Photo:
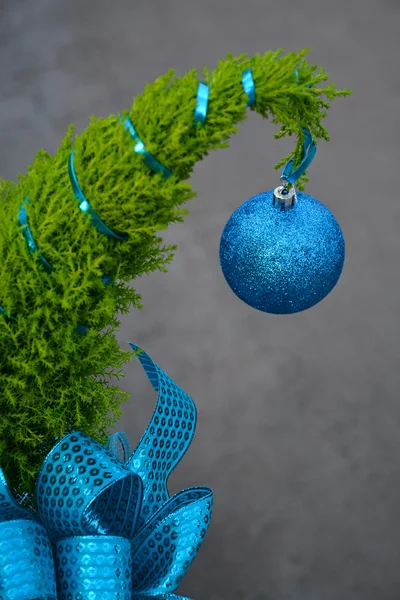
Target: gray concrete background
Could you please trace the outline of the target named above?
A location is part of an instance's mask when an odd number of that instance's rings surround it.
[[[293,141],[273,141],[274,127],[252,114],[225,151],[215,152],[196,168],[192,182],[199,195],[188,207],[192,211],[185,223],[169,228],[165,239],[180,245],[168,275],[155,273],[135,283],[146,307],[122,318],[119,340],[137,342],[195,399],[199,414],[197,434],[190,450],[171,480],[171,491],[191,485],[210,485],[216,493],[211,530],[180,591],[199,600],[398,600],[400,596],[400,479],[399,248],[400,200],[398,193],[400,4],[394,0],[201,0],[149,0],[138,2],[131,0],[0,0],[0,175],[11,180],[24,171],[40,147],[54,152],[71,121],[82,131],[92,113],[104,117],[127,106],[144,85],[174,66],[179,76],[192,67],[213,67],[227,52],[251,54],[281,47],[288,51],[310,46],[309,60],[324,66],[337,86],[353,88],[353,98],[336,101],[326,122],[332,140],[320,145],[307,191],[325,203],[340,221],[348,246],[344,273],[336,289],[318,307],[294,316],[269,316],[246,307],[228,288],[219,269],[218,250],[221,231],[232,211],[247,198],[278,183],[273,164],[290,150]],[[154,409],[155,397],[138,363],[131,363],[122,387],[132,393],[119,426],[136,442]]]

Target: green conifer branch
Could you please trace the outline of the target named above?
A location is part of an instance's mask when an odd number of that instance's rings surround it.
[[[302,125],[307,126],[316,141],[330,139],[322,123],[332,100],[350,94],[349,90],[337,90],[334,85],[317,87],[329,77],[324,71],[306,61],[307,50],[282,56],[282,50],[252,57],[228,55],[212,72],[204,68],[204,80],[210,87],[207,119],[204,126],[194,124],[198,75],[196,69],[177,79],[172,71],[145,87],[128,111],[121,113],[130,118],[148,151],[174,173],[170,178],[152,172],[134,150],[134,142],[117,115],[105,119],[92,117],[88,128],[74,139],[72,125],[54,156],[41,149],[26,174],[20,175],[16,184],[0,180],[0,304],[8,317],[0,318],[0,464],[10,484],[19,492],[32,492],[36,475],[44,458],[56,439],[72,429],[81,429],[101,443],[106,443],[109,429],[121,415],[120,405],[129,397],[109,381],[112,376],[121,377],[123,365],[131,359],[133,352],[121,350],[114,334],[119,324],[117,312],[127,313],[132,305],[140,309],[140,296],[127,283],[156,269],[165,271],[174,254],[175,246],[164,246],[158,232],[173,222],[181,222],[187,211],[181,207],[195,195],[187,181],[195,164],[213,150],[226,147],[238,124],[246,119],[247,101],[241,82],[243,72],[251,67],[256,91],[254,110],[281,127],[275,137],[296,136],[295,166],[300,163],[303,140]],[[118,241],[99,233],[81,211],[71,189],[67,165],[72,148],[75,152],[75,169],[80,185],[92,207],[110,229],[129,235],[126,241]],[[18,211],[25,197],[29,198],[28,216],[30,229],[40,251],[54,269],[52,273],[46,272],[37,254],[31,255],[18,224]],[[105,286],[100,279],[104,273],[111,276],[114,284]],[[90,328],[85,336],[75,332],[80,323]],[[307,179],[304,175],[298,185],[302,190]],[[277,164],[277,169],[290,158],[292,153]],[[298,79],[293,76],[297,67]]]

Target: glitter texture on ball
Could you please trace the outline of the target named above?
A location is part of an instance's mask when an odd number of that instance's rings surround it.
[[[274,191],[270,190],[257,195],[243,203],[231,216],[224,228],[220,244],[220,263],[225,279],[235,294],[243,301],[255,309],[272,314],[290,314],[306,310],[321,301],[335,286],[342,272],[345,255],[345,242],[340,226],[331,212],[319,200],[297,191],[297,202],[292,208],[284,210],[274,204]]]

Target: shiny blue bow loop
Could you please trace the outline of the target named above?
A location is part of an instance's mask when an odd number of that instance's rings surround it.
[[[186,451],[193,437],[196,414],[194,403],[144,352],[140,350],[139,357],[154,387],[159,393],[156,409],[148,428],[134,453],[130,456],[129,441],[124,433],[110,435],[108,447],[103,446],[82,432],[74,431],[59,440],[47,456],[39,473],[36,485],[37,514],[20,506],[13,497],[0,468],[0,591],[5,590],[1,600],[31,600],[44,596],[66,600],[135,600],[156,598],[160,600],[186,600],[173,594],[181,581],[201,545],[209,525],[212,508],[212,491],[208,488],[194,488],[181,491],[170,499],[166,485],[167,477]]]
[[[39,516],[51,540],[74,536],[96,535],[100,534],[120,536],[129,539],[133,537],[140,508],[143,489],[142,480],[125,465],[107,448],[80,431],[72,431],[56,443],[43,463],[37,479],[36,488],[36,504]]]
[[[197,413],[193,400],[152,360],[150,356],[136,345],[129,343],[140,361],[154,389],[159,394],[156,407],[147,429],[135,450],[125,464],[139,475],[143,483],[143,496],[137,524],[139,529],[137,536],[132,541],[131,553],[133,574],[133,587],[134,591],[158,594],[172,592],[178,587],[200,547],[209,525],[212,511],[212,491],[204,486],[183,490],[171,498],[168,493],[167,482],[169,476],[189,448],[195,432]],[[118,433],[109,437],[110,445],[115,449],[117,436],[120,446],[118,450],[128,456],[130,452],[126,437]]]
[[[2,470],[0,468],[0,597],[4,600],[28,600],[45,596],[57,598],[56,591],[56,578],[54,561],[51,544],[46,531],[37,515],[28,509],[22,508],[14,498],[10,490]]]
[[[156,407],[147,429],[137,447],[128,460],[127,465],[141,478],[144,488],[141,510],[138,519],[138,527],[142,527],[145,523],[168,499],[167,479],[188,449],[194,436],[197,417],[196,407],[192,399],[180,388],[173,381],[144,351],[134,344],[128,343],[137,354],[137,357],[141,363],[154,389],[158,394]]]

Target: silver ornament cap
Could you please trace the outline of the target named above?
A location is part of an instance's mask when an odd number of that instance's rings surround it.
[[[288,185],[286,182],[282,181],[282,185],[278,186],[274,191],[273,196],[273,205],[281,210],[288,210],[294,207],[298,201],[294,184],[288,187]]]

